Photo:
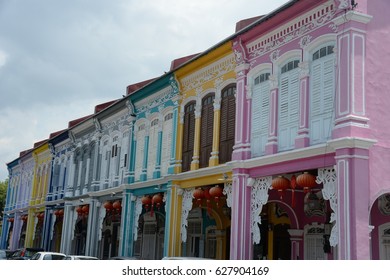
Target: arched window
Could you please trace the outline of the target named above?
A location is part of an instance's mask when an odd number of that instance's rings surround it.
[[[278,111],[279,115],[278,135],[279,151],[283,151],[293,149],[295,145],[295,140],[297,133],[299,122],[299,81],[298,68],[299,60],[291,60],[282,66],[279,84],[279,100]]]
[[[221,99],[220,139],[219,148],[219,163],[224,163],[230,161],[232,155],[234,143],[235,129],[235,116],[236,104],[235,100],[236,86],[235,84],[231,84],[222,90]]]
[[[213,136],[214,109],[213,102],[215,98],[215,93],[210,93],[202,99],[201,127],[200,151],[199,166],[200,168],[208,166],[212,150]]]
[[[195,126],[195,100],[185,106],[184,111],[183,137],[182,150],[182,172],[189,171],[193,155],[194,142]]]
[[[313,53],[312,58],[310,84],[311,88],[310,93],[310,140],[312,144],[322,143],[330,139],[333,125],[335,84],[334,82],[335,78],[334,69],[334,45],[328,45],[318,49]]]
[[[269,79],[270,73],[266,72],[261,74],[254,79],[253,91],[252,96],[252,118],[251,131],[252,129],[251,138],[251,151],[252,157],[256,157],[261,156],[265,154],[265,147],[268,138],[269,118],[270,94],[270,88]]]

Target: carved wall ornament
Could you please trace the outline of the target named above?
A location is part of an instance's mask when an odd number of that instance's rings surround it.
[[[270,55],[270,59],[272,62],[276,62],[274,61],[278,60],[280,54],[280,50],[277,50],[273,51]]]
[[[349,7],[349,0],[338,0],[339,2],[338,9],[342,9],[342,10],[350,8]]]
[[[390,194],[385,194],[381,196],[380,196],[378,200],[378,208],[381,213],[386,216],[390,215]]]
[[[331,230],[331,234],[329,239],[330,245],[334,247],[338,244],[338,224],[337,217],[338,213],[337,188],[337,177],[336,173],[335,168],[319,168],[318,171],[318,175],[316,180],[317,184],[323,184],[323,188],[322,192],[324,200],[329,200],[331,209],[332,209],[333,213],[331,213],[330,221],[329,222],[334,224]]]
[[[304,36],[300,39],[299,44],[302,49],[303,49],[311,42],[312,36],[308,35],[307,35],[305,36]]]
[[[182,242],[186,242],[187,238],[187,234],[188,218],[189,213],[192,208],[193,204],[193,193],[194,189],[193,188],[191,189],[185,189],[183,192],[182,199],[182,203],[181,222],[181,240]]]
[[[177,82],[173,76],[171,78],[170,76],[169,82],[172,89],[172,92],[175,94],[179,93],[179,87]]]
[[[260,213],[261,215],[262,208],[267,202],[269,197],[268,192],[271,188],[272,182],[272,176],[263,177],[254,179],[252,178],[248,178],[248,184],[251,188],[251,229],[253,241],[254,244],[259,244],[261,240],[261,237],[259,225],[261,224],[261,218]]]

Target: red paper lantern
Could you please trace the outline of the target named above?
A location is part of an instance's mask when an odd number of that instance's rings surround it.
[[[202,200],[204,197],[204,191],[200,188],[196,188],[198,189],[195,189],[193,193],[193,197],[195,198],[196,202],[200,208],[202,204]]]
[[[163,199],[162,195],[158,193],[159,194],[155,194],[152,199],[152,203],[159,209],[161,206]]]
[[[152,200],[149,195],[148,197],[147,195],[143,197],[142,197],[141,201],[146,210],[148,210],[151,205],[152,201]]]
[[[103,205],[103,206],[106,210],[108,212],[112,210],[113,206],[112,202],[108,201],[106,201]]]
[[[81,206],[77,206],[79,207],[76,207],[76,211],[80,216],[82,214],[82,210],[83,211]]]
[[[218,205],[219,200],[223,195],[223,189],[217,185],[216,185],[210,189],[209,192],[210,196],[213,197],[217,205]]]
[[[58,216],[59,214],[59,210],[55,210],[54,213],[55,216]]]
[[[61,209],[59,211],[59,216],[63,217],[62,216],[64,215],[64,211],[65,210]]]
[[[280,195],[280,199],[283,200],[283,197],[284,191],[290,187],[290,181],[286,178],[282,176],[278,176],[272,180],[272,188],[278,191],[279,195]]]
[[[204,196],[206,200],[206,204],[208,213],[211,214],[211,206],[210,202],[212,198],[210,194],[210,188],[205,188],[204,191]]]
[[[89,205],[84,205],[82,208],[82,212],[87,215],[89,212]]]
[[[315,187],[317,185],[316,182],[316,178],[314,175],[307,173],[309,172],[304,172],[304,173],[300,175],[296,178],[296,182],[299,187],[303,188],[305,194],[309,192],[311,188]]]
[[[121,202],[118,200],[116,200],[112,205],[112,207],[118,211],[121,209]]]

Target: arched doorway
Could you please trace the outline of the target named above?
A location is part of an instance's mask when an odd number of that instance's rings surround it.
[[[284,209],[284,205],[276,202],[270,202],[263,207],[261,214],[261,224],[259,225],[261,237],[259,244],[255,244],[253,248],[253,259],[258,259],[279,260],[277,259],[287,260],[291,260],[291,244],[290,235],[288,231],[291,227],[291,222],[286,210]]]
[[[86,246],[87,228],[87,219],[83,217],[81,219],[80,217],[76,223],[73,244],[73,248],[72,250],[73,254],[78,255],[84,255],[85,253]]]
[[[159,211],[148,211],[139,217],[138,238],[135,244],[135,250],[134,255],[142,259],[150,259],[148,260],[162,259],[163,255],[164,247],[165,223],[165,215]]]
[[[373,229],[371,233],[371,251],[372,259],[377,260],[390,260],[390,193],[386,193],[377,198],[371,207],[370,216],[370,224]]]
[[[119,246],[120,224],[121,215],[118,213],[112,211],[107,213],[103,221],[102,237],[100,249],[100,259],[108,259],[118,255]]]

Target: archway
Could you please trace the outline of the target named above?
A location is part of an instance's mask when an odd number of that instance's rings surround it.
[[[253,248],[253,259],[263,259],[274,260],[276,259],[291,260],[291,246],[290,235],[288,231],[291,227],[291,222],[285,205],[275,202],[270,202],[264,206],[261,213],[261,224],[259,225],[261,237],[259,244],[255,244]]]
[[[371,251],[372,259],[377,260],[390,260],[390,193],[385,193],[378,197],[373,204],[371,208],[370,215],[370,225],[372,226],[371,239]]]

